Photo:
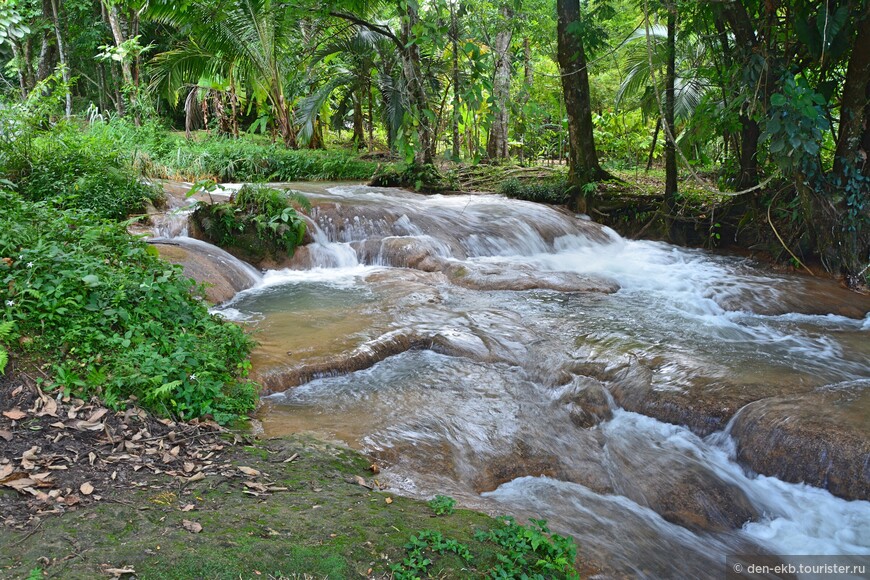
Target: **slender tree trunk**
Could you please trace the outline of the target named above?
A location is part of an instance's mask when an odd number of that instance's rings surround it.
[[[374,128],[373,103],[373,95],[371,71],[369,69],[366,74],[367,95],[368,101],[368,148],[369,152],[372,152],[374,148],[374,138],[373,134]]]
[[[665,200],[669,207],[673,205],[677,190],[677,175],[675,109],[675,81],[676,77],[675,68],[676,51],[675,47],[676,27],[676,8],[670,5],[667,12],[666,68],[665,85],[665,135],[666,139],[665,148],[666,181],[665,188]]]
[[[578,210],[585,210],[585,202],[580,186],[598,179],[606,179],[612,177],[600,167],[595,148],[586,57],[581,39],[574,29],[581,18],[579,0],[557,0],[558,23],[557,28],[558,56],[569,130],[569,180],[575,186],[571,202]]]
[[[666,210],[665,221],[668,227],[668,235],[672,243],[684,243],[683,235],[677,229],[675,219],[677,208],[676,196],[678,187],[675,115],[675,87],[676,73],[675,69],[676,53],[676,7],[670,2],[667,7],[667,24],[666,57],[664,126],[665,130],[665,155],[666,177],[664,196],[664,202]]]
[[[651,169],[654,158],[654,154],[657,143],[658,136],[661,128],[661,117],[657,118],[657,119],[653,137],[652,144],[649,151],[646,169],[647,173]]]
[[[458,38],[459,34],[458,17],[454,3],[450,3],[451,18],[450,33],[451,37],[452,59],[453,92],[452,113],[452,156],[455,161],[459,161],[460,157],[460,141],[459,124],[460,110],[459,57]]]
[[[355,95],[352,97],[353,105],[353,129],[352,142],[357,149],[363,148],[365,146],[364,123],[362,105],[359,96]]]
[[[45,80],[52,72],[54,65],[54,52],[50,36],[46,30],[42,34],[40,54],[37,69],[37,76],[36,81],[39,82]],[[48,8],[50,11],[50,6]]]
[[[58,49],[59,59],[62,69],[62,78],[67,87],[65,98],[65,115],[67,118],[71,117],[72,111],[72,96],[70,84],[71,80],[66,48],[63,38],[63,32],[65,28],[59,17],[59,6],[60,0],[50,0],[52,18],[54,25]]]
[[[420,146],[415,153],[415,164],[432,164],[434,157],[434,141],[432,137],[432,129],[429,116],[425,113],[429,112],[428,101],[423,83],[419,49],[418,44],[411,42],[414,38],[413,30],[419,21],[419,15],[416,7],[413,2],[408,2],[406,11],[402,19],[401,30],[403,71],[410,94],[411,106],[417,116],[418,127],[417,131]]]
[[[28,93],[32,89],[35,83],[35,74],[33,66],[33,36],[28,36],[22,44],[22,53],[23,61],[21,65],[23,69],[25,85]]]
[[[834,163],[834,174],[843,179],[847,170],[857,168],[865,176],[870,177],[870,126],[870,51],[865,44],[870,37],[870,3],[865,3],[864,14],[853,47],[847,70],[840,107],[841,111],[838,137]]]
[[[521,144],[519,151],[519,160],[521,165],[526,163],[525,139],[527,127],[527,117],[526,110],[530,97],[530,88],[533,84],[533,72],[531,60],[531,54],[530,41],[529,37],[524,37],[523,42],[523,63],[524,69],[523,82],[523,86],[519,96],[519,103],[520,117],[518,125],[518,133],[520,138]]]
[[[23,51],[18,42],[12,41],[13,56],[17,64],[19,84],[22,99],[26,99],[28,92],[28,87],[25,75]]]
[[[512,27],[511,20],[513,16],[513,12],[509,5],[503,4],[500,9],[500,29],[496,37],[495,46],[495,66],[492,95],[495,105],[494,118],[489,132],[487,144],[487,155],[490,160],[503,160],[509,158],[508,134],[510,103],[511,59],[510,45],[512,37]]]

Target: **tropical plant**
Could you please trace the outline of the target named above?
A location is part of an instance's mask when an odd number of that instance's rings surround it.
[[[219,82],[226,86],[231,100],[241,91],[250,91],[259,110],[271,117],[286,147],[296,147],[296,132],[294,126],[292,89],[301,68],[301,56],[297,48],[300,42],[298,20],[288,6],[268,0],[242,0],[233,3],[217,5],[204,1],[193,2],[184,13],[169,9],[154,13],[152,17],[187,32],[188,39],[175,48],[157,55],[153,60],[154,72],[152,86],[162,89],[172,103],[177,103],[183,90]]]

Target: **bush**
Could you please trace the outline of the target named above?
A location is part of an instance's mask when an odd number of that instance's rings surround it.
[[[122,120],[113,120],[109,123],[95,125],[90,132],[112,136],[115,142],[124,144],[128,149],[128,155],[144,174],[152,177],[193,181],[208,179],[220,182],[252,182],[318,180],[368,180],[378,168],[378,162],[360,159],[355,153],[342,150],[291,150],[279,144],[260,141],[249,135],[238,139],[209,136],[200,141],[188,140],[179,135],[172,134],[151,123],[137,128]]]
[[[570,187],[567,182],[562,181],[544,182],[523,182],[515,178],[511,178],[506,180],[499,185],[499,193],[510,198],[556,205],[563,205],[568,203],[570,199]]]
[[[252,410],[256,399],[254,384],[245,379],[249,365],[247,358],[253,345],[241,328],[210,315],[194,281],[183,277],[180,268],[161,261],[152,247],[130,236],[121,224],[99,218],[94,212],[74,209],[58,209],[45,202],[30,202],[15,194],[0,191],[0,286],[3,290],[3,319],[12,322],[21,348],[51,363],[56,387],[81,396],[96,395],[115,408],[132,399],[158,413],[187,419],[210,414],[221,423]]]
[[[62,122],[55,125],[20,132],[16,138],[0,143],[0,175],[16,183],[19,193],[30,201],[50,200],[57,208],[75,208],[91,210],[101,217],[120,220],[131,214],[142,212],[147,201],[156,201],[161,194],[156,189],[141,182],[123,156],[120,145],[108,135],[84,131],[71,122]]]
[[[259,261],[266,257],[279,258],[282,254],[292,256],[297,246],[302,243],[306,228],[305,223],[292,204],[308,209],[310,205],[307,199],[301,195],[259,185],[244,185],[227,203],[199,203],[193,213],[192,220],[208,240],[227,249],[235,250],[249,260]]]

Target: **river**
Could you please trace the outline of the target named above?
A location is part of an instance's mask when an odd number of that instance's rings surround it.
[[[313,240],[284,268],[269,271],[213,311],[250,326],[260,344],[252,359],[258,376],[270,391],[258,415],[268,437],[303,432],[342,442],[370,454],[383,469],[380,479],[393,489],[426,499],[439,492],[488,513],[547,518],[554,530],[575,536],[580,554],[601,566],[604,576],[722,578],[725,554],[870,554],[870,449],[867,437],[870,409],[870,302],[829,282],[774,273],[746,259],[647,241],[630,241],[588,220],[543,206],[489,195],[423,196],[392,189],[357,186],[299,186],[314,203],[309,229]]]

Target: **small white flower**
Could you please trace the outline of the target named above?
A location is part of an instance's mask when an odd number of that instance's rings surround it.
[[[191,374],[189,378],[190,381],[196,381],[197,379],[197,377],[195,373],[193,374]]]
[[[27,265],[28,268],[33,268],[34,264],[33,262],[28,262]]]
[[[6,306],[11,307],[15,304],[13,300],[6,300]]]

